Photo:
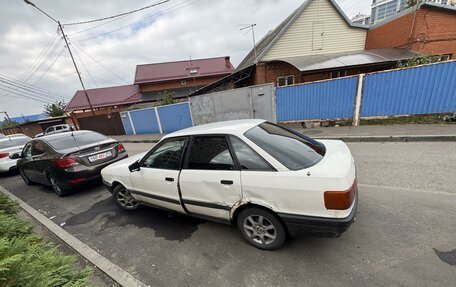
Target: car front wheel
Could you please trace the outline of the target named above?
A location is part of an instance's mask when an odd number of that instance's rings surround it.
[[[124,210],[128,211],[132,211],[138,209],[140,205],[139,203],[124,186],[120,185],[119,185],[114,188],[113,193],[113,197],[115,202],[118,206]]]
[[[18,170],[20,171],[19,172],[21,177],[27,186],[28,185],[33,185],[34,183],[28,179],[28,178],[24,172],[22,168]]]
[[[282,246],[286,239],[286,232],[283,225],[273,213],[264,209],[251,207],[241,211],[237,219],[237,225],[244,237],[254,246],[260,249],[269,250],[273,250]]]

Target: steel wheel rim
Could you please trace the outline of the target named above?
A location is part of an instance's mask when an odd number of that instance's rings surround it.
[[[133,197],[130,192],[126,189],[121,189],[117,194],[117,200],[122,206],[130,209],[134,208],[138,205],[138,201],[135,199]]]
[[[246,217],[243,224],[244,231],[251,240],[259,244],[266,245],[272,244],[276,240],[277,234],[276,228],[273,223],[263,216],[261,215],[251,215]]]
[[[59,194],[61,193],[61,189],[56,180],[52,177],[50,177],[50,181],[53,188],[56,193]]]

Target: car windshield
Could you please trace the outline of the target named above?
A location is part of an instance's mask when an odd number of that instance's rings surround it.
[[[30,139],[31,138],[25,137],[12,137],[10,138],[2,138],[0,141],[0,149],[9,148],[18,146],[22,146],[26,144]]]
[[[297,132],[291,131],[282,127],[266,122],[247,131],[244,135],[253,142],[272,156],[290,170],[298,170],[307,168],[312,166],[319,162],[323,157],[325,153],[325,149],[323,144]]]
[[[95,143],[106,140],[109,138],[99,133],[91,132],[87,133],[76,133],[72,135],[70,133],[66,134],[62,137],[53,138],[46,141],[56,150],[61,150],[68,149]]]

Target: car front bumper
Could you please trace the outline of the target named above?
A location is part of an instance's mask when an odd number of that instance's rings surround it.
[[[352,209],[350,213],[347,217],[343,218],[329,218],[306,216],[300,215],[296,215],[281,213],[278,214],[280,218],[285,224],[288,230],[291,235],[308,234],[308,233],[317,234],[327,237],[338,237],[349,228],[351,224],[355,221],[356,217],[357,210],[358,204],[358,198],[356,198]]]

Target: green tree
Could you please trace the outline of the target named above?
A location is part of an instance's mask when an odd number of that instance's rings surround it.
[[[15,121],[10,121],[5,119],[3,122],[2,121],[0,127],[2,128],[13,127],[19,125],[19,123]]]
[[[164,91],[159,93],[158,104],[161,105],[168,105],[173,104],[177,102],[175,98],[175,94],[174,92]]]
[[[407,7],[412,7],[418,4],[420,4],[421,0],[407,0]]]
[[[422,57],[416,57],[411,59],[400,61],[398,62],[397,67],[400,68],[412,67],[415,66],[440,62],[440,57],[438,56],[426,56]]]
[[[65,114],[64,110],[66,106],[66,103],[62,101],[57,101],[57,102],[50,104],[46,104],[44,107],[44,114],[45,112],[48,116],[53,117],[63,116]]]

